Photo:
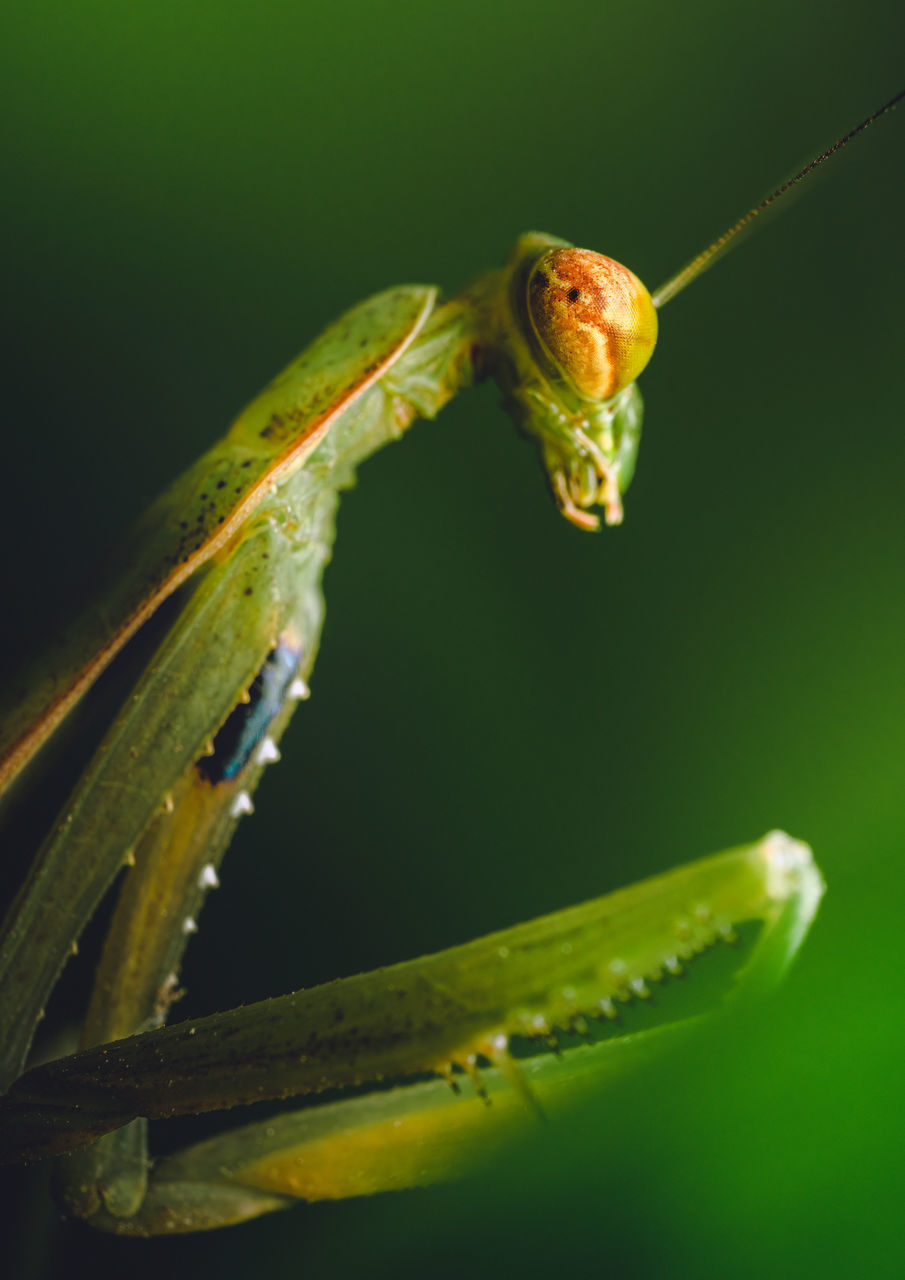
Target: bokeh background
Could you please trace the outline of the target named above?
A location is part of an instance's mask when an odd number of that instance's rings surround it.
[[[770,1003],[700,1039],[455,1186],[344,1204],[307,1206],[216,1235],[143,1243],[109,1241],[58,1220],[16,1181],[9,1207],[15,1279],[69,1274],[192,1275],[545,1275],[575,1270],[617,1276],[899,1276],[905,1271],[902,938],[905,837],[905,385],[902,370],[904,108],[871,130],[780,216],[663,313],[660,348],[643,379],[647,425],[624,527],[595,538],[569,528],[549,504],[532,449],[517,440],[491,386],[469,394],[367,465],[344,503],[314,689],[231,852],[188,961],[186,1014],[220,1008],[460,942],[782,826],[812,843],[830,886],[818,922],[787,985]],[[516,233],[535,226],[618,257],[653,287],[800,163],[902,87],[905,10],[896,2],[585,2],[193,0],[179,4],[50,1],[6,8],[1,43],[6,224],[3,490],[4,664],[56,629],[122,527],[223,429],[239,406],[342,308],[392,282],[436,280],[450,290],[502,259]]]

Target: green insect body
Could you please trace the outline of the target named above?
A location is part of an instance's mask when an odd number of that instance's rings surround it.
[[[421,417],[433,417],[454,394],[480,377],[495,375],[519,428],[537,442],[555,496],[565,515],[584,528],[598,523],[588,508],[602,501],[608,521],[621,520],[621,494],[631,477],[640,424],[640,396],[625,374],[626,338],[635,322],[621,287],[608,313],[602,281],[625,268],[534,233],[519,240],[506,269],[481,278],[453,301],[439,306],[433,288],[413,286],[388,291],[356,307],[323,334],[241,414],[231,430],[157,501],[127,544],[100,603],[73,629],[63,650],[20,690],[4,726],[3,782],[8,784],[122,646],[170,593],[181,592],[178,613],[39,852],[0,932],[0,1084],[6,1090],[18,1075],[48,995],[85,925],[124,864],[128,866],[80,1038],[84,1050],[161,1026],[176,996],[181,959],[236,823],[252,806],[251,795],[298,700],[305,695],[324,617],[320,583],[332,547],[337,498],[361,461]],[[271,1092],[288,1093],[467,1061],[512,1031],[503,1008],[515,998],[514,959],[493,996],[462,992],[442,1011],[419,1005],[393,1033],[391,1058],[365,1064],[336,1043],[313,1077],[268,1067]],[[147,1191],[144,1121],[131,1117],[68,1162],[69,1206],[84,1216],[136,1222]],[[584,335],[590,306],[600,327],[595,356],[606,365],[606,398],[582,392],[550,324],[568,325],[577,288]],[[379,986],[367,996],[377,1021],[368,1033],[374,1045],[393,1028],[395,1004]],[[631,374],[647,359],[652,342],[647,291],[631,276],[642,303],[642,357],[630,356]],[[545,1001],[535,992],[533,1016],[545,1025],[564,1018],[555,994]],[[306,1012],[303,1025],[319,1027],[334,1014],[315,1005]],[[543,276],[544,309],[532,304]],[[518,957],[522,943],[498,943]],[[70,1090],[73,1115],[85,1111]]]
[[[85,925],[124,864],[130,867],[109,932],[80,1041],[83,1049],[158,1027],[178,994],[178,970],[204,896],[217,882],[217,866],[237,821],[252,808],[251,796],[297,701],[305,695],[324,617],[320,581],[331,550],[338,495],[361,461],[420,417],[433,417],[457,391],[490,372],[497,377],[520,428],[537,440],[555,494],[567,516],[586,527],[597,523],[585,509],[603,498],[609,519],[620,519],[619,493],[630,477],[640,421],[640,400],[632,384],[603,401],[579,397],[542,353],[528,311],[527,276],[565,248],[563,242],[532,234],[519,242],[507,269],[482,278],[452,303],[437,305],[435,289],[415,286],[391,290],[354,308],[319,338],[241,414],[231,431],[152,506],[111,572],[111,587],[66,639],[66,648],[18,693],[4,724],[3,782],[9,783],[116,653],[169,594],[181,591],[179,614],[145,670],[38,854],[0,933],[0,1084],[7,1089],[20,1070],[48,995]],[[143,1123],[107,1136],[71,1162],[72,1205],[87,1217],[98,1212],[98,1194],[117,1220],[135,1216],[147,1191]],[[376,1074],[405,1073],[421,1067],[417,1034],[404,1040],[394,1061]],[[464,1029],[453,1019],[430,1065],[449,1066],[461,1048]],[[268,706],[242,710],[274,665],[282,671]],[[350,1066],[334,1062],[322,1066],[338,1084]],[[251,714],[263,716],[245,749]],[[312,1087],[301,1080],[280,1090],[296,1092]],[[238,717],[239,739],[229,732]]]
[[[434,307],[435,290],[417,287],[390,291],[358,306],[323,335],[242,414],[222,444],[205,455],[156,503],[139,527],[132,582],[104,604],[114,623],[95,649],[109,658],[147,611],[142,601],[176,589],[186,569],[195,567],[180,615],[150,663],[40,853],[0,937],[0,1024],[11,1029],[4,1042],[0,1083],[6,1087],[21,1068],[33,1028],[72,945],[124,862],[161,867],[161,876],[135,871],[122,924],[114,922],[110,977],[102,969],[98,1003],[106,1015],[90,1016],[87,1033],[101,1040],[146,1026],[164,1013],[202,878],[211,875],[262,769],[257,760],[233,779],[209,785],[199,767],[219,730],[271,654],[280,647],[299,654],[298,680],[307,679],[316,651],[323,612],[320,580],[332,546],[337,496],[360,462],[419,416],[433,416],[455,392],[475,379],[478,358],[499,373],[522,427],[539,435],[545,456],[568,447],[572,435],[601,434],[597,420],[563,408],[537,370],[527,372],[530,354],[510,315],[510,297],[528,263],[549,249],[549,239],[534,236],[519,242],[510,272],[491,275],[447,307]],[[27,709],[45,709],[23,741],[32,741],[81,690],[87,678],[78,666],[64,683],[57,667],[50,689],[36,681]],[[620,426],[634,448],[639,414],[635,391],[589,410],[599,416],[616,465],[625,452]],[[574,483],[557,456],[554,481],[571,487],[570,501],[595,501],[601,481],[588,485],[595,463],[573,445]],[[156,999],[140,1008],[119,959],[126,936]],[[178,848],[186,910],[152,908],[158,878],[173,884],[172,864]],[[271,751],[288,716],[289,699],[267,736]],[[127,777],[129,802],[110,807],[109,795]]]
[[[168,596],[179,593],[175,617],[41,849],[0,930],[0,1154],[9,1159],[61,1152],[66,1204],[102,1229],[133,1235],[196,1230],[243,1220],[302,1198],[340,1197],[450,1177],[538,1112],[552,1110],[659,1049],[670,1034],[648,1032],[514,1063],[509,1039],[546,1039],[604,1018],[747,921],[760,923],[758,940],[738,975],[748,993],[777,979],[804,938],[824,887],[807,848],[780,833],[577,907],[432,956],[229,1012],[166,1027],[183,952],[218,864],[297,703],[305,697],[324,616],[320,582],[332,548],[338,494],[369,455],[482,377],[494,376],[519,430],[536,443],[557,506],[579,528],[619,522],[640,439],[641,401],[635,382],[654,349],[658,309],[710,265],[752,218],[904,96],[900,94],[759,205],[651,296],[632,272],[612,260],[535,232],[520,238],[507,264],[441,305],[432,286],[398,287],[358,305],[327,330],[243,412],[229,433],[162,496],[135,530],[99,602],[14,694],[0,740],[0,789],[7,788],[110,661]],[[454,1083],[459,1072],[494,1105],[467,1109],[437,1079],[330,1103],[213,1139],[159,1164],[149,1181],[145,1121],[434,1071]],[[81,931],[124,864],[128,866],[76,1054],[19,1075],[45,1001]]]

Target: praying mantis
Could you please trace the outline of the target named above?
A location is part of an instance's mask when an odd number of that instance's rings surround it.
[[[554,499],[567,520],[583,530],[619,523],[638,448],[642,406],[636,382],[654,348],[658,309],[714,262],[750,220],[896,102],[901,93],[757,207],[651,296],[634,274],[608,258],[535,232],[519,238],[507,264],[443,304],[432,287],[402,286],[363,302],[329,328],[241,414],[228,435],[160,497],[124,547],[103,596],[19,691],[3,724],[0,785],[10,786],[114,657],[169,598],[178,593],[179,610],[36,858],[0,932],[2,1141],[11,1156],[62,1153],[66,1205],[102,1229],[133,1235],[203,1229],[236,1222],[304,1198],[351,1195],[448,1176],[505,1133],[654,1051],[658,1037],[627,1037],[515,1063],[509,1038],[542,1041],[615,1011],[747,921],[761,922],[759,940],[741,972],[743,990],[777,977],[800,945],[823,889],[807,847],[779,833],[585,905],[419,960],[205,1019],[163,1026],[178,993],[180,959],[235,826],[252,808],[254,790],[297,703],[306,699],[324,611],[319,584],[330,550],[338,495],[365,457],[479,379],[494,377],[517,426],[537,447]],[[488,1109],[457,1100],[440,1078],[338,1102],[234,1132],[148,1170],[146,1119],[427,1073],[485,1095]],[[127,869],[77,1054],[19,1075],[44,1003],[85,923],[124,865]]]

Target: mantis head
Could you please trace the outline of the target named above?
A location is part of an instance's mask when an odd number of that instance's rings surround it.
[[[556,500],[565,517],[581,528],[597,529],[599,521],[587,508],[602,504],[607,525],[622,522],[621,496],[632,477],[640,432],[641,402],[634,381],[649,361],[657,338],[657,312],[739,242],[756,218],[782,200],[794,187],[904,98],[904,89],[760,201],[651,294],[631,271],[608,257],[538,233],[528,233],[518,240],[509,264],[509,322],[502,333],[509,357],[509,370],[503,369],[501,379],[521,428],[537,440]]]
[[[657,337],[657,314],[649,292],[634,273],[613,259],[534,232],[519,239],[511,263],[510,303],[518,335],[510,352],[516,375],[508,390],[522,428],[537,440],[555,498],[563,514],[580,528],[595,529],[600,522],[587,508],[602,504],[608,525],[622,521],[621,497],[633,474],[640,432],[641,404],[633,383],[650,359]]]

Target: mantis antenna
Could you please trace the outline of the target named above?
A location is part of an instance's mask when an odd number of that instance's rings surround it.
[[[905,96],[903,89],[849,132],[835,141],[828,149],[808,162],[804,167],[756,205],[749,210],[707,247],[676,273],[665,281],[652,295],[653,305],[658,308],[663,306],[712,265],[736,242],[736,237],[751,224],[752,220],[772,205],[875,121],[895,107]]]

